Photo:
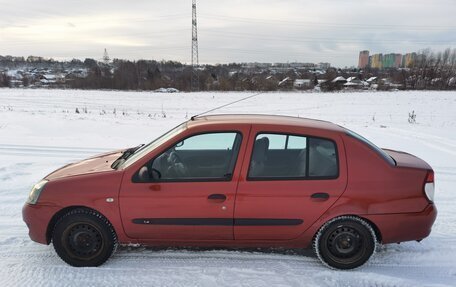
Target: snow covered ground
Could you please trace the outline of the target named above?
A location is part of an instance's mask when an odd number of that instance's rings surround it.
[[[104,265],[98,268],[72,268],[59,259],[52,247],[34,243],[28,238],[27,229],[21,218],[21,209],[31,186],[51,171],[67,163],[109,150],[133,146],[150,141],[162,133],[193,115],[213,107],[248,96],[251,93],[178,93],[168,94],[140,92],[82,91],[64,90],[26,90],[0,89],[0,286],[199,286],[456,286],[456,92],[337,93],[333,94],[307,93],[267,93],[220,110],[217,113],[261,113],[280,114],[328,120],[347,127],[365,136],[381,147],[404,150],[422,158],[432,165],[436,173],[436,202],[439,214],[430,237],[420,243],[412,242],[381,246],[368,265],[355,271],[342,272],[327,269],[309,252],[282,252],[207,250],[163,250],[122,248]],[[415,125],[408,122],[408,113],[414,111],[417,116]]]

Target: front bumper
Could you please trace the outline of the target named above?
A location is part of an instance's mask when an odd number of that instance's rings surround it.
[[[384,214],[378,215],[372,215],[362,216],[374,223],[378,228],[381,234],[382,243],[396,243],[417,240],[421,240],[429,236],[437,215],[437,210],[434,204],[429,204],[423,211],[415,213]]]
[[[50,242],[47,237],[47,230],[50,222],[53,216],[57,213],[60,208],[54,205],[41,205],[39,204],[33,205],[26,203],[23,207],[22,212],[23,220],[26,224],[29,230],[29,237],[34,241],[43,244],[49,244]]]

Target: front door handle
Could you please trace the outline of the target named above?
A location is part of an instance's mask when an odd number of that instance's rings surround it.
[[[329,199],[329,194],[327,193],[315,193],[311,195],[311,198],[319,201],[325,201]]]
[[[208,196],[208,200],[219,202],[224,202],[226,199],[226,195],[222,194],[212,194]]]

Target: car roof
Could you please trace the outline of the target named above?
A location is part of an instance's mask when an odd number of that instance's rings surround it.
[[[206,125],[209,124],[244,124],[261,125],[290,126],[311,128],[339,132],[343,132],[345,129],[335,124],[328,121],[297,117],[278,115],[256,114],[217,114],[215,115],[199,116],[193,117],[188,123],[188,127],[190,127],[202,124]]]

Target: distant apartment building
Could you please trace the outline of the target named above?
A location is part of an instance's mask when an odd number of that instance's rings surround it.
[[[404,67],[408,68],[412,67],[417,60],[418,56],[416,53],[408,53],[404,55],[397,53],[381,54],[374,54],[369,56],[369,51],[361,51],[359,55],[359,62],[358,66],[360,69],[368,67],[377,69],[398,68]]]
[[[363,69],[369,66],[369,51],[365,50],[366,51],[361,51],[359,55],[359,59],[358,68]]]
[[[383,54],[375,54],[370,57],[370,67],[372,68],[376,68],[380,69],[383,68]]]
[[[326,70],[330,68],[331,66],[331,64],[326,62],[321,62],[317,64],[317,68],[322,70]]]
[[[413,66],[417,58],[417,54],[415,53],[408,53],[406,54],[405,54],[402,60],[402,66],[406,68],[414,67]]]
[[[395,57],[395,67],[397,68],[402,67],[402,61],[403,55],[401,54],[396,54]]]
[[[400,66],[396,67],[395,65],[396,61],[396,54],[392,53],[388,54],[385,54],[382,60],[382,67],[385,68],[397,68]]]

